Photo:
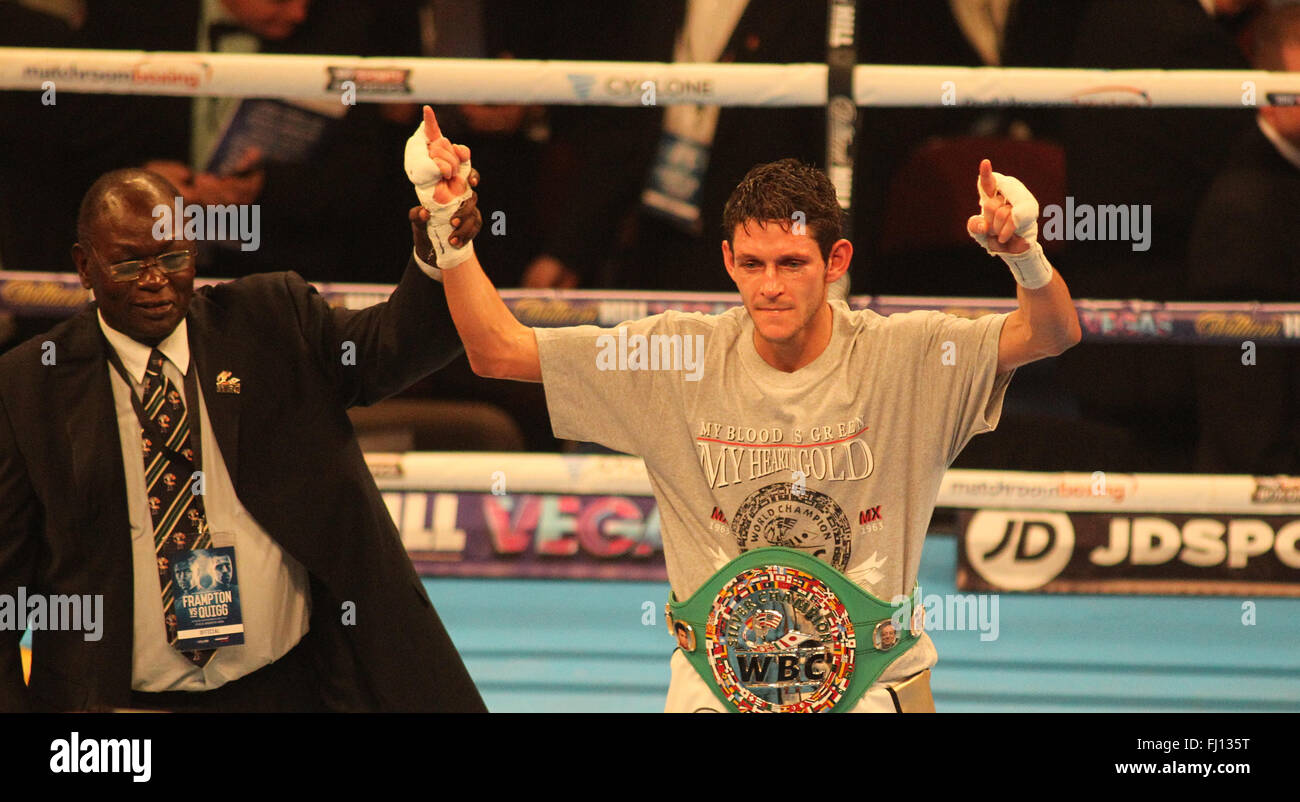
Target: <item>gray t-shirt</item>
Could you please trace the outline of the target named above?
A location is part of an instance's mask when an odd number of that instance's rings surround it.
[[[597,443],[643,458],[658,505],[669,580],[677,599],[685,600],[724,564],[750,548],[779,545],[811,552],[838,568],[864,589],[887,602],[912,590],[942,475],[972,436],[995,428],[1012,371],[997,376],[998,341],[1006,314],[971,320],[928,310],[884,316],[834,301],[831,343],[813,362],[789,374],[769,366],[754,349],[754,324],[742,306],[718,315],[670,312],[622,324],[619,331],[590,326],[536,330],[544,388],[556,437]],[[925,637],[881,676],[883,682],[912,675],[938,660],[931,640]]]

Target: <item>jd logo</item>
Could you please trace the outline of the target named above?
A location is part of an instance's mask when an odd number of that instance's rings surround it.
[[[1010,590],[1030,590],[1038,588],[1055,578],[1067,565],[1074,549],[1075,535],[1067,514],[1031,511],[1013,512],[982,510],[972,516],[965,533],[966,556],[972,567],[987,581],[996,586]]]

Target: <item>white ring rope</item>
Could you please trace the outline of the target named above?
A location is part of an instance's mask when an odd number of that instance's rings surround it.
[[[405,102],[630,106],[687,103],[727,106],[823,106],[827,103],[826,64],[745,64],[445,59],[85,50],[0,47],[0,89],[43,91],[53,86],[58,91],[146,95],[264,97],[341,100],[352,81],[356,102]],[[1294,105],[1300,94],[1300,74],[1257,71],[1191,70],[1121,70],[888,66],[859,65],[854,72],[854,98],[859,106],[1042,105],[1050,106],[1113,105],[1148,107],[1248,107],[1258,105]]]
[[[1049,473],[951,468],[946,471],[935,505],[941,508],[1004,509],[1032,509],[1087,512],[1134,512],[1187,514],[1300,515],[1300,479],[1285,477],[1255,477],[1244,475],[1091,473]],[[469,452],[454,454],[413,452],[401,454],[368,453],[365,458],[382,491],[448,491],[491,493],[497,471],[508,471],[510,493],[538,493],[652,496],[643,462],[639,458],[617,455],[530,454]]]

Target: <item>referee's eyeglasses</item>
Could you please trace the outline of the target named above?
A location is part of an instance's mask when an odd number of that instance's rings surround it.
[[[110,279],[116,282],[128,282],[137,280],[151,266],[157,266],[162,273],[167,274],[179,273],[194,268],[195,253],[192,248],[164,253],[152,258],[127,260],[109,264],[96,252],[93,246],[87,243],[88,247],[95,256],[107,269]]]

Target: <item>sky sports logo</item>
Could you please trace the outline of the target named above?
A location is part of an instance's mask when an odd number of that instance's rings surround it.
[[[52,754],[49,765],[52,774],[130,774],[133,782],[148,782],[151,778],[151,739],[109,739],[81,738],[78,732],[73,731],[68,739],[55,739],[50,746]]]

